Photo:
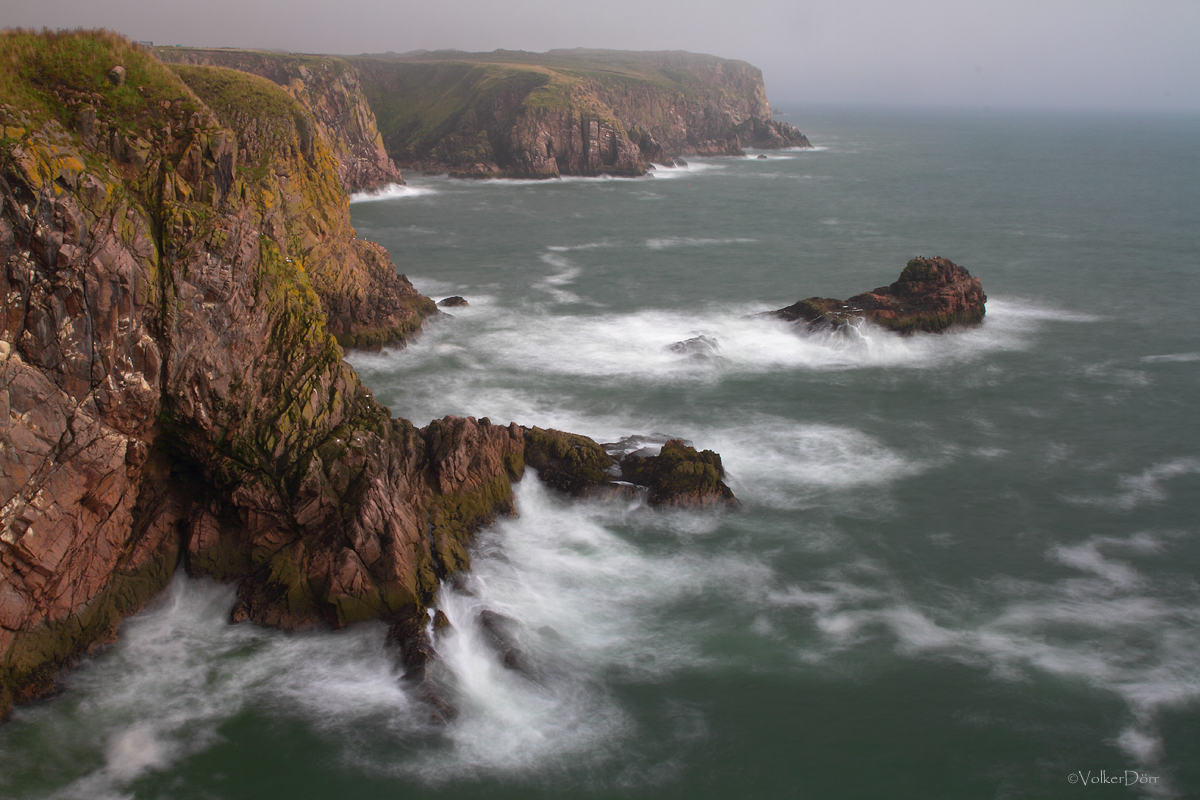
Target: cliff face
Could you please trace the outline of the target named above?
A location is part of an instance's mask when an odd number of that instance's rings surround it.
[[[795,127],[772,120],[760,71],[747,63],[681,52],[641,53],[579,50],[535,54],[500,51],[489,54],[441,53],[351,58],[377,119],[389,154],[410,168],[464,175],[508,177],[551,177],[559,175],[642,175],[653,161],[665,162],[678,155],[737,155],[746,147],[772,148],[812,146]]]
[[[403,183],[400,171],[387,154],[373,114],[354,68],[343,59],[330,56],[313,56],[221,49],[202,49],[159,47],[154,52],[161,61],[174,64],[218,66],[262,76],[284,88],[313,114],[317,130],[329,147],[335,160],[338,178],[346,191],[352,193],[392,183]]]
[[[424,659],[424,615],[441,578],[469,566],[467,538],[478,526],[513,510],[512,481],[523,475],[527,452],[568,487],[596,484],[592,461],[612,467],[614,460],[587,438],[451,416],[420,429],[381,408],[343,359],[338,340],[373,343],[411,334],[435,307],[400,276],[382,248],[354,237],[334,155],[310,109],[266,78],[216,67],[161,64],[141,48],[107,32],[47,34],[4,32],[0,34],[0,631],[0,718],[13,703],[51,690],[56,672],[115,635],[118,623],[164,587],[177,568],[239,584],[233,619],[292,629],[384,618],[414,664]],[[631,464],[654,504],[735,505],[715,454],[668,442],[661,456]]]
[[[443,573],[463,566],[469,528],[511,508],[510,479],[523,469],[521,431],[470,419],[447,419],[422,430],[389,416],[343,361],[321,306],[342,276],[367,287],[376,278],[368,261],[338,263],[336,253],[357,253],[328,148],[297,101],[266,80],[231,72],[183,72],[197,91],[135,46],[109,34],[4,35],[0,39],[0,288],[4,296],[0,349],[0,715],[12,701],[48,690],[56,670],[112,635],[118,622],[164,586],[179,562],[194,573],[241,581],[237,616],[289,628],[419,615]],[[128,78],[123,86],[102,80],[119,63]]]

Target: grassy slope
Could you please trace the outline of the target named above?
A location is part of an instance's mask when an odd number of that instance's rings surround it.
[[[595,88],[616,93],[648,89],[673,95],[685,101],[701,100],[723,91],[710,77],[728,70],[761,79],[759,71],[748,64],[684,52],[637,52],[590,50],[551,51],[545,54],[500,50],[489,53],[464,53],[456,51],[410,54],[384,54],[349,58],[363,77],[363,84],[390,154],[401,159],[423,159],[439,141],[462,127],[486,128],[522,110],[575,108],[623,129],[615,114],[596,97]],[[500,116],[486,121],[471,118],[494,110]]]

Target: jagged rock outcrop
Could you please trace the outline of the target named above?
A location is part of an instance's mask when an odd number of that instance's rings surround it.
[[[337,175],[345,191],[354,193],[393,183],[404,184],[401,173],[387,153],[375,117],[363,92],[355,69],[343,59],[334,56],[304,55],[225,49],[206,49],[161,47],[154,50],[157,57],[164,62],[177,64],[218,66],[250,73],[269,79],[286,90],[312,112],[318,132],[326,141],[337,163]]]
[[[723,480],[725,475],[719,454],[709,450],[698,452],[689,444],[678,439],[661,440],[628,452],[618,444],[603,446],[584,436],[555,430],[525,427],[525,464],[535,469],[543,482],[559,491],[579,497],[594,498],[623,496],[636,498],[638,487],[646,490],[649,505],[679,508],[735,507],[739,503]]]
[[[793,126],[773,120],[759,70],[743,62],[681,52],[641,53],[613,51],[575,50],[535,54],[505,51],[483,54],[448,52],[351,58],[374,111],[390,155],[408,168],[484,177],[555,177],[559,175],[643,175],[651,162],[672,164],[679,154],[738,155],[744,147],[778,148],[812,146]]]
[[[344,347],[371,348],[402,341],[420,327],[424,318],[437,312],[431,300],[420,295],[397,269],[381,245],[357,238],[351,225],[347,197],[334,176],[335,158],[311,110],[265,79],[221,68],[172,65],[171,69],[233,130],[237,140],[236,163],[243,168],[275,176],[269,187],[246,193],[239,199],[264,205],[263,224],[271,238],[288,241],[287,258],[302,264],[326,314],[326,326]],[[176,171],[187,180],[198,170],[198,150],[187,153]]]
[[[141,48],[111,33],[0,33],[0,567],[0,717],[15,702],[47,692],[59,670],[114,635],[119,622],[165,586],[176,568],[239,584],[233,618],[291,630],[383,618],[402,647],[406,676],[421,685],[437,720],[454,716],[425,673],[432,649],[425,631],[427,608],[441,579],[469,567],[468,538],[477,527],[513,510],[513,486],[531,453],[541,468],[575,446],[600,449],[591,439],[450,416],[419,429],[380,406],[343,358],[338,339],[394,338],[412,333],[435,306],[413,290],[380,247],[355,239],[332,152],[308,108],[265,78],[221,68],[161,64]],[[721,490],[719,457],[685,448],[666,468],[664,504],[684,505]],[[102,79],[117,62],[127,71],[122,87]],[[347,318],[377,326],[355,332]]]
[[[442,574],[465,564],[461,544],[473,526],[511,508],[510,480],[521,472],[522,432],[470,419],[445,419],[422,430],[390,417],[358,380],[326,326],[321,292],[331,290],[324,252],[356,252],[329,152],[321,137],[306,135],[305,109],[268,81],[234,72],[215,76],[198,93],[136,46],[108,33],[30,34],[2,34],[0,146],[0,358],[0,715],[13,701],[48,690],[61,666],[112,636],[118,622],[162,588],[180,562],[193,573],[240,581],[238,616],[287,628],[419,615]],[[124,87],[97,81],[118,61],[129,75]]]
[[[970,326],[980,324],[985,314],[986,298],[979,279],[971,276],[966,269],[944,258],[918,257],[910,260],[897,281],[888,286],[854,296],[845,301],[827,298],[812,297],[770,313],[774,316],[815,329],[828,328],[838,329],[859,319],[864,319],[902,334],[918,332],[940,332],[954,325]]]

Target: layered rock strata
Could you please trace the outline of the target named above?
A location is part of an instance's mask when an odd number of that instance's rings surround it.
[[[896,282],[852,297],[844,301],[828,298],[812,297],[771,313],[775,316],[814,329],[838,329],[863,319],[901,334],[920,332],[941,332],[952,326],[980,325],[985,314],[986,298],[979,279],[971,276],[966,269],[944,258],[917,257],[909,261]]]

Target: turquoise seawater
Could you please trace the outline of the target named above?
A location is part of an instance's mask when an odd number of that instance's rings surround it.
[[[680,436],[721,453],[742,509],[728,513],[661,512],[623,502],[576,503],[548,494],[532,475],[518,486],[518,513],[479,534],[470,580],[438,597],[455,630],[439,644],[441,676],[461,714],[440,727],[398,683],[382,626],[291,636],[226,622],[233,589],[180,577],[157,605],[126,623],[119,644],[70,675],[60,696],[19,710],[0,729],[0,797],[309,798],[706,797],[953,798],[1186,797],[1200,794],[1200,429],[1196,414],[1200,375],[1200,118],[795,109],[788,115],[819,149],[701,160],[645,178],[481,183],[408,175],[409,186],[351,206],[358,234],[382,243],[421,292],[468,299],[408,349],[349,357],[382,402],[419,425],[451,413],[581,432],[603,442],[650,432]],[[867,327],[847,336],[807,335],[753,315],[810,296],[844,297],[892,282],[912,255],[945,255],[980,277],[990,300],[982,328],[904,339]],[[473,623],[482,608],[512,616],[530,670],[504,670]],[[668,346],[702,334],[718,341],[715,358],[682,358]]]

